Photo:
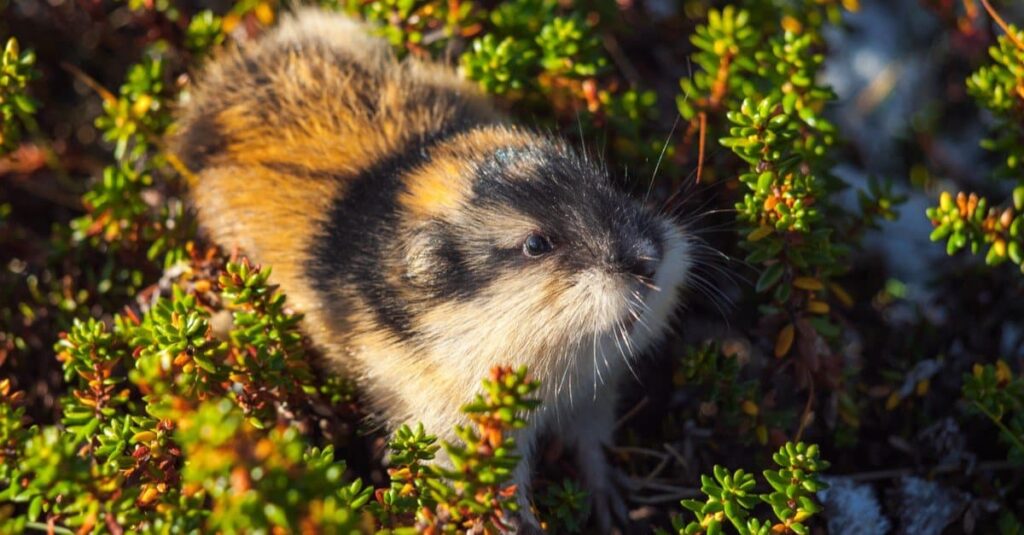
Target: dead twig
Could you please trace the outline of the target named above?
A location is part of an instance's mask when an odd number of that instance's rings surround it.
[[[621,416],[615,424],[615,429],[619,428],[642,410],[645,406],[649,404],[650,400],[647,396],[645,396],[627,412]]]
[[[946,464],[923,470],[911,468],[896,468],[849,474],[829,475],[857,482],[867,482],[888,479],[895,479],[924,472],[934,475],[952,473],[962,469],[962,464]],[[1020,469],[1020,463],[1009,461],[987,461],[976,465],[972,470],[984,472]]]
[[[982,4],[990,16],[999,27],[1005,32],[1008,37],[1020,50],[1024,51],[1024,44],[1004,20],[993,7],[988,0],[981,0]]]

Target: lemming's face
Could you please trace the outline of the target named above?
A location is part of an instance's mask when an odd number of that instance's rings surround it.
[[[469,354],[494,363],[513,361],[530,365],[537,373],[565,374],[566,366],[601,379],[606,370],[623,364],[664,332],[690,263],[686,238],[678,227],[613,187],[605,172],[557,144],[540,147],[502,148],[479,157],[464,173],[472,173],[472,191],[464,193],[458,207],[426,222],[409,248],[408,278],[431,304],[416,324],[441,353],[463,363]]]

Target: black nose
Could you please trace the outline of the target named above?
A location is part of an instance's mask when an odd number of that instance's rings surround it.
[[[657,233],[626,225],[620,230],[617,239],[610,240],[609,247],[605,248],[604,264],[609,271],[638,278],[645,283],[652,283],[663,254],[661,240]]]
[[[657,263],[657,258],[644,252],[638,253],[632,252],[628,254],[610,254],[606,261],[612,270],[640,277],[646,282],[650,282],[656,273]]]
[[[645,282],[649,283],[653,281],[662,253],[660,243],[653,239],[647,238],[641,238],[634,246],[628,257],[632,260],[629,270],[631,274],[639,277]]]
[[[656,273],[656,263],[653,259],[641,258],[637,258],[630,267],[629,272],[646,280],[646,282],[650,282],[654,277]]]

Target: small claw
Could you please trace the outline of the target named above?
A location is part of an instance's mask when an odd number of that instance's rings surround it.
[[[541,527],[539,521],[527,504],[526,508],[522,508],[514,516],[509,530],[504,532],[509,534],[532,535],[541,535],[545,533]]]
[[[622,494],[615,485],[609,485],[602,490],[592,490],[592,505],[597,526],[601,533],[611,533],[614,527],[628,528],[629,524],[629,510]]]

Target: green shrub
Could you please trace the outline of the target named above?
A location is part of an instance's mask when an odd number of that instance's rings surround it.
[[[982,414],[991,420],[1000,429],[1000,438],[1009,445],[1009,458],[1019,461],[1024,460],[1024,380],[1019,375],[1015,377],[1008,365],[1002,359],[994,365],[975,364],[971,374],[964,377],[963,392],[964,397],[970,404],[970,409]]]
[[[682,505],[694,513],[697,519],[685,525],[676,525],[680,535],[709,534],[721,533],[726,520],[741,534],[765,535],[772,533],[796,533],[802,535],[810,532],[807,521],[822,509],[815,501],[814,494],[828,487],[818,478],[818,472],[828,468],[829,463],[820,460],[817,446],[809,446],[803,443],[788,443],[772,457],[779,470],[765,470],[763,474],[771,488],[771,492],[760,494],[755,491],[756,482],[753,475],[741,469],[731,473],[726,468],[715,465],[712,476],[702,476],[701,492],[708,496],[707,501],[683,500]],[[769,504],[776,518],[769,520],[750,517],[750,512],[760,501]]]
[[[1024,33],[1012,25],[1006,29],[1016,35],[1015,39],[1007,35],[999,36],[997,45],[990,48],[989,53],[995,62],[982,67],[967,80],[967,89],[979,104],[991,111],[996,118],[999,137],[982,141],[982,147],[1005,154],[1004,168],[996,172],[996,176],[1012,181],[1013,189],[1011,199],[1001,207],[975,194],[958,193],[955,197],[949,192],[943,192],[938,207],[928,208],[927,215],[935,227],[931,235],[933,241],[946,240],[948,255],[969,247],[975,255],[986,245],[985,263],[989,265],[998,265],[1008,260],[1024,269],[1024,182],[1020,177],[1021,160],[1024,156],[1024,132],[1020,120],[1024,115],[1024,48],[1020,45]]]
[[[475,526],[492,530],[507,522],[507,512],[516,508],[506,484],[517,461],[514,442],[505,432],[524,425],[523,414],[537,406],[529,397],[538,385],[526,379],[526,370],[495,369],[482,394],[464,409],[475,426],[457,430],[462,442],[442,444],[453,463],[450,469],[428,464],[437,448],[432,437],[402,427],[392,439],[392,487],[380,490],[372,504],[373,490],[358,479],[344,481],[345,463],[335,459],[333,447],[313,447],[295,424],[282,419],[281,408],[297,411],[316,401],[332,405],[351,396],[345,383],[313,385],[295,315],[284,310],[284,297],[266,284],[268,273],[244,262],[228,264],[215,280],[192,270],[140,320],[131,314],[115,317],[113,330],[93,319],[77,322],[55,346],[71,393],[62,400],[62,426],[25,426],[22,393],[12,392],[9,380],[0,385],[0,439],[4,445],[0,481],[6,483],[0,501],[29,504],[22,514],[2,519],[5,532],[54,524],[62,531],[94,532],[128,530],[135,532],[250,531],[317,528],[334,532],[369,531],[374,526],[431,526],[443,532]],[[216,320],[213,314],[227,314],[230,319]]]
[[[0,151],[7,152],[18,146],[24,126],[34,124],[32,117],[36,110],[37,104],[26,90],[28,82],[37,75],[33,67],[36,58],[31,51],[21,51],[17,39],[9,38],[0,57]]]

